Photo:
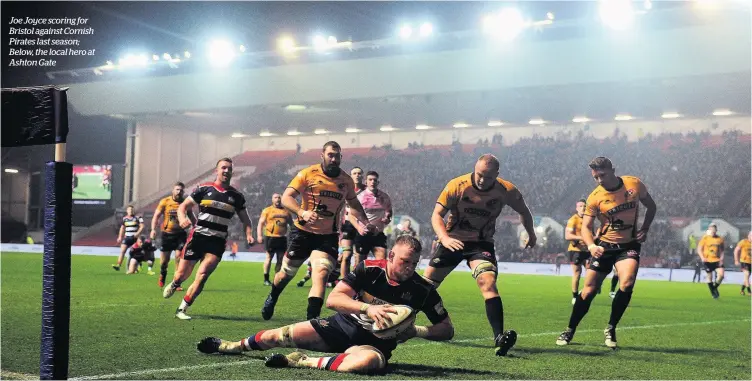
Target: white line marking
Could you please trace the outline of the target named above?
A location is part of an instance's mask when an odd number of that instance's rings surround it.
[[[70,381],[81,380],[116,379],[126,377],[137,376],[158,373],[188,371],[192,370],[230,366],[244,365],[261,361],[257,359],[231,362],[220,362],[198,365],[171,368],[155,369],[100,375],[71,378]],[[749,322],[751,319],[743,319],[739,320],[731,320],[664,324],[618,327],[618,331],[627,330],[650,329],[685,326],[706,325],[745,322]],[[520,338],[546,336],[552,336],[552,347],[556,336],[562,332],[560,331],[555,332],[545,332],[530,334],[522,334],[518,336]],[[400,345],[400,347],[407,348],[419,347],[428,345],[443,344],[440,342],[434,342],[428,341],[424,343],[412,344],[408,343]],[[475,339],[452,340],[458,343],[491,340],[493,338],[474,338]],[[603,329],[589,329],[577,331],[578,333],[593,332],[601,332]],[[311,352],[318,353],[313,351],[307,351]]]

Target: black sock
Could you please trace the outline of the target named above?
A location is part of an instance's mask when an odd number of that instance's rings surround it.
[[[504,322],[503,319],[503,305],[500,296],[498,296],[493,298],[485,300],[486,312],[488,320],[493,330],[494,338],[498,337],[499,335],[503,333]]]
[[[632,291],[627,292],[618,290],[612,303],[611,316],[610,314],[609,326],[616,327],[628,306],[632,296]]]
[[[618,276],[614,275],[612,278],[611,283],[611,292],[614,292],[616,289],[619,283],[619,281]]]
[[[579,292],[576,291],[572,292],[573,299],[574,298],[576,298],[578,294],[578,293]]]
[[[587,299],[583,299],[582,294],[579,294],[576,299],[572,312],[569,323],[568,328],[575,330],[582,319],[587,313],[590,307],[592,301],[595,297],[591,297]]]
[[[287,283],[288,282],[280,282],[280,284],[275,286],[273,282],[272,284],[270,294],[275,300],[277,299],[284,289]]]
[[[316,318],[320,315],[323,304],[323,299],[316,297],[309,297],[308,300],[307,318],[310,319]]]
[[[263,276],[264,274],[264,279],[265,281],[269,281],[269,273],[264,273]]]
[[[707,283],[710,291],[712,295],[713,291],[713,283],[711,282],[709,283]]]
[[[752,293],[752,291],[750,291],[750,286],[747,286],[747,291],[748,293]]]
[[[745,291],[745,286],[742,285],[741,287],[741,291]]]

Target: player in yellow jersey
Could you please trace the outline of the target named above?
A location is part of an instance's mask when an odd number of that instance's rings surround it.
[[[475,164],[474,171],[451,180],[439,196],[432,215],[432,226],[438,237],[439,243],[423,276],[438,287],[445,278],[461,261],[466,261],[478,286],[485,303],[486,313],[494,335],[495,354],[504,357],[516,342],[517,334],[514,330],[504,331],[503,304],[496,285],[497,277],[497,262],[493,238],[496,228],[495,223],[503,208],[507,205],[520,214],[523,225],[529,236],[526,247],[534,247],[537,239],[533,225],[533,218],[519,190],[510,182],[499,177],[500,164],[497,158],[489,153],[480,157]],[[443,219],[449,213],[447,224]]]
[[[179,256],[187,240],[188,234],[179,224],[177,212],[179,206],[184,200],[184,191],[185,185],[181,182],[176,182],[173,187],[171,195],[161,199],[154,213],[151,223],[151,231],[150,236],[152,243],[156,239],[160,217],[164,217],[160,228],[162,232],[161,236],[160,255],[160,275],[158,284],[161,289],[164,285],[172,252],[176,252],[175,259],[176,269],[180,260]],[[192,211],[189,211],[188,218],[195,224],[196,221]]]
[[[587,249],[582,240],[581,233],[582,219],[585,210],[586,200],[581,198],[576,204],[576,213],[571,216],[567,223],[565,233],[565,239],[570,242],[568,249],[569,260],[572,270],[572,305],[574,305],[579,289],[579,284],[583,265],[587,268],[590,258],[590,253]]]
[[[329,141],[323,145],[321,157],[322,162],[303,169],[292,180],[282,196],[282,205],[297,217],[291,227],[288,248],[282,263],[282,268],[275,276],[270,293],[265,302],[261,312],[263,319],[268,320],[273,316],[275,306],[282,291],[293,278],[302,264],[309,258],[312,268],[312,286],[309,292],[307,315],[308,320],[319,316],[324,300],[326,280],[337,265],[341,211],[345,204],[349,205],[357,223],[355,227],[359,234],[365,234],[374,228],[369,224],[364,210],[357,198],[352,178],[345,172],[340,170],[341,156],[341,147],[337,142]],[[296,199],[297,195],[301,197],[301,204]]]
[[[588,197],[582,223],[581,236],[592,257],[586,274],[584,287],[576,299],[570,318],[568,327],[556,341],[556,345],[566,345],[570,343],[581,320],[587,313],[603,281],[615,266],[619,276],[619,289],[614,296],[608,325],[604,331],[606,345],[611,348],[617,348],[617,343],[615,329],[630,302],[639,264],[641,245],[647,238],[648,231],[656,213],[656,206],[645,185],[639,178],[632,176],[617,176],[610,160],[604,157],[597,157],[589,163],[591,174],[598,185]],[[640,204],[646,207],[645,218],[640,228],[637,228]],[[592,233],[596,217],[601,223],[597,240]]]
[[[287,234],[288,228],[292,223],[292,217],[287,209],[282,206],[280,194],[274,193],[272,197],[272,205],[263,209],[257,227],[257,236],[259,243],[263,243],[265,248],[266,256],[263,266],[264,285],[270,287],[269,274],[272,258],[276,256],[275,274],[280,271],[282,263],[282,257],[287,249]]]
[[[737,244],[734,253],[735,265],[740,266],[740,264],[743,274],[743,284],[740,293],[741,295],[745,295],[745,287],[748,294],[752,297],[752,292],[750,289],[750,273],[752,269],[752,231],[748,233],[747,238],[740,240]]]
[[[724,276],[723,258],[724,252],[724,239],[717,234],[717,225],[711,222],[706,233],[698,243],[697,252],[703,263],[706,274],[707,283],[711,294],[714,299],[718,299],[719,295],[718,286],[722,283]],[[716,279],[713,283],[712,276],[715,271]]]

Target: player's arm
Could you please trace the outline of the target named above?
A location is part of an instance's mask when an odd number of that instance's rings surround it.
[[[156,209],[152,218],[151,225],[151,229],[150,238],[153,239],[156,237],[158,222],[160,218],[163,214],[165,207],[164,203],[161,200],[160,202]]]
[[[180,205],[177,210],[179,225],[180,223],[181,228],[186,228],[192,224],[192,221],[188,217],[188,211],[192,211],[192,210],[197,203],[194,199],[192,194],[191,196],[186,197],[184,201]]]
[[[705,237],[703,237],[698,243],[696,251],[702,262],[706,262],[706,260],[704,256],[704,245]]]
[[[526,246],[531,248],[535,246],[537,241],[537,238],[534,227],[534,221],[531,213],[519,190],[514,189],[515,194],[513,195],[512,200],[508,205],[520,215],[521,222],[529,237]]]
[[[290,186],[291,187],[286,188],[281,197],[281,201],[282,205],[294,215],[304,220],[308,220],[305,218],[307,217],[306,213],[315,213],[310,211],[304,211],[301,207],[296,198],[300,193],[298,190]]]
[[[726,240],[721,240],[721,244],[719,246],[718,253],[719,261],[719,265],[722,266],[723,266],[724,259],[725,241]]]
[[[636,238],[639,242],[643,242],[647,239],[647,235],[649,230],[657,211],[657,207],[654,201],[648,191],[644,183],[640,181],[638,190],[640,197],[640,201],[646,208],[645,217],[640,229],[636,233]]]
[[[355,194],[354,189],[350,191],[352,197],[345,200],[350,208],[350,212],[351,224],[353,220],[354,221],[353,225],[358,231],[362,236],[368,232],[367,228],[368,228],[370,224],[366,215],[365,211],[362,206],[362,205]]]
[[[378,305],[374,305],[365,303],[355,300],[357,292],[350,283],[359,283],[361,280],[356,280],[357,276],[352,275],[359,272],[363,278],[364,268],[362,261],[355,270],[346,276],[344,280],[338,283],[328,296],[326,302],[326,307],[343,314],[365,314],[380,325],[383,325],[384,321],[389,319],[388,312],[396,312],[390,304]]]
[[[404,341],[414,337],[419,337],[427,340],[436,341],[443,341],[450,340],[454,334],[454,330],[453,325],[446,310],[443,305],[441,298],[436,289],[432,289],[427,297],[421,310],[433,325],[429,326],[414,326],[398,337],[398,341]]]
[[[452,252],[464,249],[464,244],[459,240],[450,237],[446,229],[446,224],[444,218],[451,208],[455,207],[457,202],[457,198],[456,186],[453,181],[450,181],[441,192],[438,198],[431,217],[431,224],[440,244]]]
[[[252,244],[255,242],[253,236],[253,228],[252,221],[248,215],[244,205],[236,210],[238,217],[244,225],[246,237],[248,244]]]
[[[143,218],[139,217],[139,228],[137,231],[135,236],[137,237],[143,232],[144,228],[145,224],[144,226]]]
[[[117,242],[118,243],[122,242],[123,237],[124,233],[125,226],[121,223],[121,224],[118,235]]]
[[[263,240],[263,226],[265,225],[266,221],[266,210],[263,210],[260,216],[257,227],[257,240],[260,242],[264,241]]]
[[[738,242],[734,250],[734,261],[736,266],[739,266],[740,264],[740,260],[741,246]]]
[[[570,241],[581,241],[582,237],[573,233],[576,231],[576,227],[574,225],[574,219],[570,219],[567,225],[565,232],[565,240]]]

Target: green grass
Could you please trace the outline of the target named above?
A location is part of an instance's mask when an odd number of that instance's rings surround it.
[[[712,300],[705,285],[651,281],[638,282],[631,304],[620,324],[619,349],[615,352],[604,346],[602,331],[608,319],[611,301],[605,293],[597,298],[582,323],[572,345],[558,348],[554,343],[559,332],[566,327],[571,309],[568,277],[500,275],[499,285],[504,301],[506,326],[519,332],[519,340],[507,359],[493,356],[490,328],[486,319],[484,304],[469,273],[452,273],[440,290],[457,331],[453,342],[434,343],[415,338],[397,348],[390,362],[391,375],[372,378],[427,379],[443,378],[488,379],[750,379],[750,298],[738,295],[739,285],[721,285],[721,299]],[[268,369],[263,366],[264,351],[241,356],[205,356],[195,350],[195,342],[207,335],[238,339],[259,331],[299,321],[305,312],[307,288],[289,287],[282,296],[272,321],[262,321],[259,312],[269,288],[262,286],[261,265],[256,263],[224,261],[190,311],[193,321],[177,321],[173,314],[182,293],[168,300],[163,299],[155,277],[142,274],[126,276],[109,268],[115,258],[74,255],[72,265],[72,293],[69,377],[99,376],[105,378],[152,379],[302,379],[364,378],[359,376],[304,369]],[[41,279],[42,259],[40,255],[3,253],[0,259],[2,268],[2,370],[6,373],[38,374],[41,313]],[[418,323],[426,324],[425,317],[421,315]]]
[[[83,174],[78,176],[79,180],[78,185],[73,192],[73,199],[92,200],[109,200],[112,192],[102,187],[101,175],[97,174]]]

